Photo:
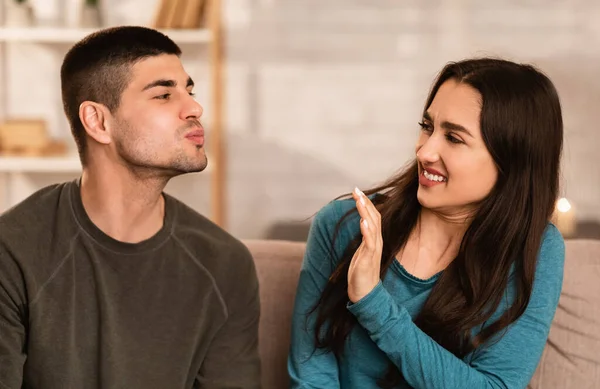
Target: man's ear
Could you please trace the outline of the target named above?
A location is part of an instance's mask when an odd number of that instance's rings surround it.
[[[79,105],[79,117],[87,134],[99,143],[103,144],[107,144],[111,143],[111,136],[107,121],[108,117],[110,114],[108,110],[104,105],[89,101],[85,101]]]

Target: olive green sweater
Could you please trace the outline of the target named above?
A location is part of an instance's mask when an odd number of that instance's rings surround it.
[[[84,210],[77,181],[45,187],[0,217],[0,388],[79,389],[107,388],[118,389],[259,388],[260,364],[257,348],[259,309],[258,283],[253,261],[245,246],[211,222],[172,197],[165,194],[165,216],[163,228],[151,238],[136,244],[125,243],[112,239],[93,224]]]

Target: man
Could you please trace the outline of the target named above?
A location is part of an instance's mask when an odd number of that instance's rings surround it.
[[[193,99],[193,82],[182,66],[179,46],[158,31],[140,27],[118,27],[98,31],[75,45],[66,55],[61,70],[63,104],[84,167],[79,180],[45,187],[0,217],[0,388],[86,389],[95,388],[127,389],[170,388],[259,388],[260,365],[257,347],[259,311],[258,282],[252,258],[241,242],[163,191],[170,178],[185,173],[202,171],[207,166],[201,117],[204,109]]]

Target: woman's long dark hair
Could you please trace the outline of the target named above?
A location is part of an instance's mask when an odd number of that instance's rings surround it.
[[[482,58],[448,64],[440,73],[429,94],[424,111],[429,107],[441,85],[450,78],[470,86],[480,93],[482,100],[480,124],[483,139],[498,169],[498,179],[490,193],[481,203],[464,235],[457,256],[442,273],[415,320],[416,325],[438,343],[458,357],[462,358],[520,317],[529,303],[538,253],[544,231],[553,212],[559,189],[559,169],[562,150],[563,126],[559,98],[551,81],[534,67],[498,59]],[[417,199],[418,179],[417,164],[415,160],[399,174],[378,187],[364,192],[368,195],[378,193],[373,201],[381,214],[383,249],[381,261],[381,278],[385,274],[417,223],[421,207]],[[334,258],[338,264],[315,307],[317,314],[315,337],[317,347],[332,350],[339,359],[346,340],[357,320],[346,309],[349,263],[360,242],[358,235],[348,246],[341,258]],[[514,302],[499,319],[472,337],[471,330],[486,322],[498,308],[507,285],[512,264],[515,268],[516,296]],[[379,381],[380,388],[392,388],[403,380],[398,369],[391,364],[388,374]],[[339,233],[343,218],[337,224],[334,240]]]

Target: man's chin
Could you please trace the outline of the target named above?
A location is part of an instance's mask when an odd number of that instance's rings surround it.
[[[146,168],[158,175],[168,179],[182,175],[192,173],[197,173],[201,172],[205,170],[207,166],[207,161],[206,159],[202,161],[190,161],[173,163],[162,165],[147,166]]]
[[[190,162],[186,164],[181,164],[173,169],[178,171],[180,173],[178,174],[195,173],[201,172],[203,171],[207,168],[208,164],[208,161],[205,157],[202,161],[198,161]]]
[[[197,173],[202,172],[207,168],[207,164],[205,164],[201,166],[198,166],[191,168],[184,173]]]

